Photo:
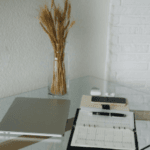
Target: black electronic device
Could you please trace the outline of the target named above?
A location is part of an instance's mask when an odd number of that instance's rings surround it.
[[[117,103],[126,104],[126,99],[125,98],[115,97],[106,97],[96,96],[92,96],[91,101],[93,102],[97,102],[110,103]]]

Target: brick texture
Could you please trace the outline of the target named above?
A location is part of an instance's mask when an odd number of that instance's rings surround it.
[[[109,44],[108,53],[107,70],[107,76],[109,79],[127,86],[138,88],[146,92],[150,89],[150,81],[149,83],[150,77],[150,0],[111,0],[110,4],[109,23]]]
[[[121,54],[129,53],[127,54],[131,53],[135,53],[138,54],[139,53],[143,53],[147,54],[149,51],[149,45],[148,44],[146,45],[137,45],[133,44],[135,45],[123,44],[119,45],[121,44],[118,44],[114,45],[116,44],[111,44],[110,47],[110,52],[116,54],[118,54],[123,53]]]
[[[107,72],[107,76],[109,80],[117,82],[118,86],[108,86],[109,92],[116,92],[115,94],[120,93],[116,96],[126,97],[128,100],[130,109],[139,110],[150,110],[150,97],[148,93],[147,95],[138,91],[143,91],[149,93],[150,89],[150,0],[111,0],[110,6],[109,25],[109,42],[108,51]],[[139,144],[139,149],[140,149],[150,144],[150,121],[141,121],[137,120],[136,123],[138,140]],[[124,85],[123,87],[118,85]],[[129,86],[131,88],[125,88]],[[137,90],[131,90],[135,88]]]

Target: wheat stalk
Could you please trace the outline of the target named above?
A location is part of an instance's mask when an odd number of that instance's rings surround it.
[[[64,12],[59,6],[57,8],[54,1],[55,0],[51,0],[51,10],[53,10],[54,17],[51,12],[48,8],[46,4],[45,4],[44,8],[40,8],[39,18],[36,19],[39,19],[40,24],[43,29],[48,35],[52,44],[54,50],[55,56],[58,59],[57,64],[57,70],[55,73],[55,66],[53,66],[53,81],[51,87],[51,93],[56,94],[61,93],[62,95],[66,93],[66,89],[65,72],[64,59],[65,55],[64,52],[66,40],[69,30],[75,23],[75,20],[70,24],[71,4],[68,3],[68,0],[65,0],[64,8]],[[69,23],[70,25],[70,27],[69,28]],[[67,25],[66,23],[67,21]]]
[[[51,8],[52,8],[54,4],[54,0],[51,0]]]
[[[68,4],[68,0],[65,1],[64,10],[63,17],[65,20],[67,10]]]
[[[49,33],[42,24],[40,21],[40,24],[45,32],[47,33],[50,38],[52,45],[54,49],[55,50],[56,50],[56,46],[54,41],[50,34]]]
[[[69,4],[68,17],[68,19],[70,19],[71,9],[71,5]]]

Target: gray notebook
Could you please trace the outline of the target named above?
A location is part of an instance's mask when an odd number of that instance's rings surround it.
[[[35,98],[31,98],[17,97],[13,102],[6,114],[0,123],[0,133],[5,133],[7,132],[11,134],[22,135],[28,135],[47,136],[62,137],[65,132],[66,120],[67,122],[68,117],[70,104],[70,100],[60,99],[53,99]]]

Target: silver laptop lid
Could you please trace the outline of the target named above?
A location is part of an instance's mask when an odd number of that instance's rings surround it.
[[[30,135],[47,136],[62,137],[62,136],[65,132],[66,120],[67,122],[68,117],[70,104],[70,100],[60,99],[53,99],[35,98],[31,98],[17,97],[13,102],[0,124],[0,133],[4,133],[7,132],[11,134],[24,135]]]

